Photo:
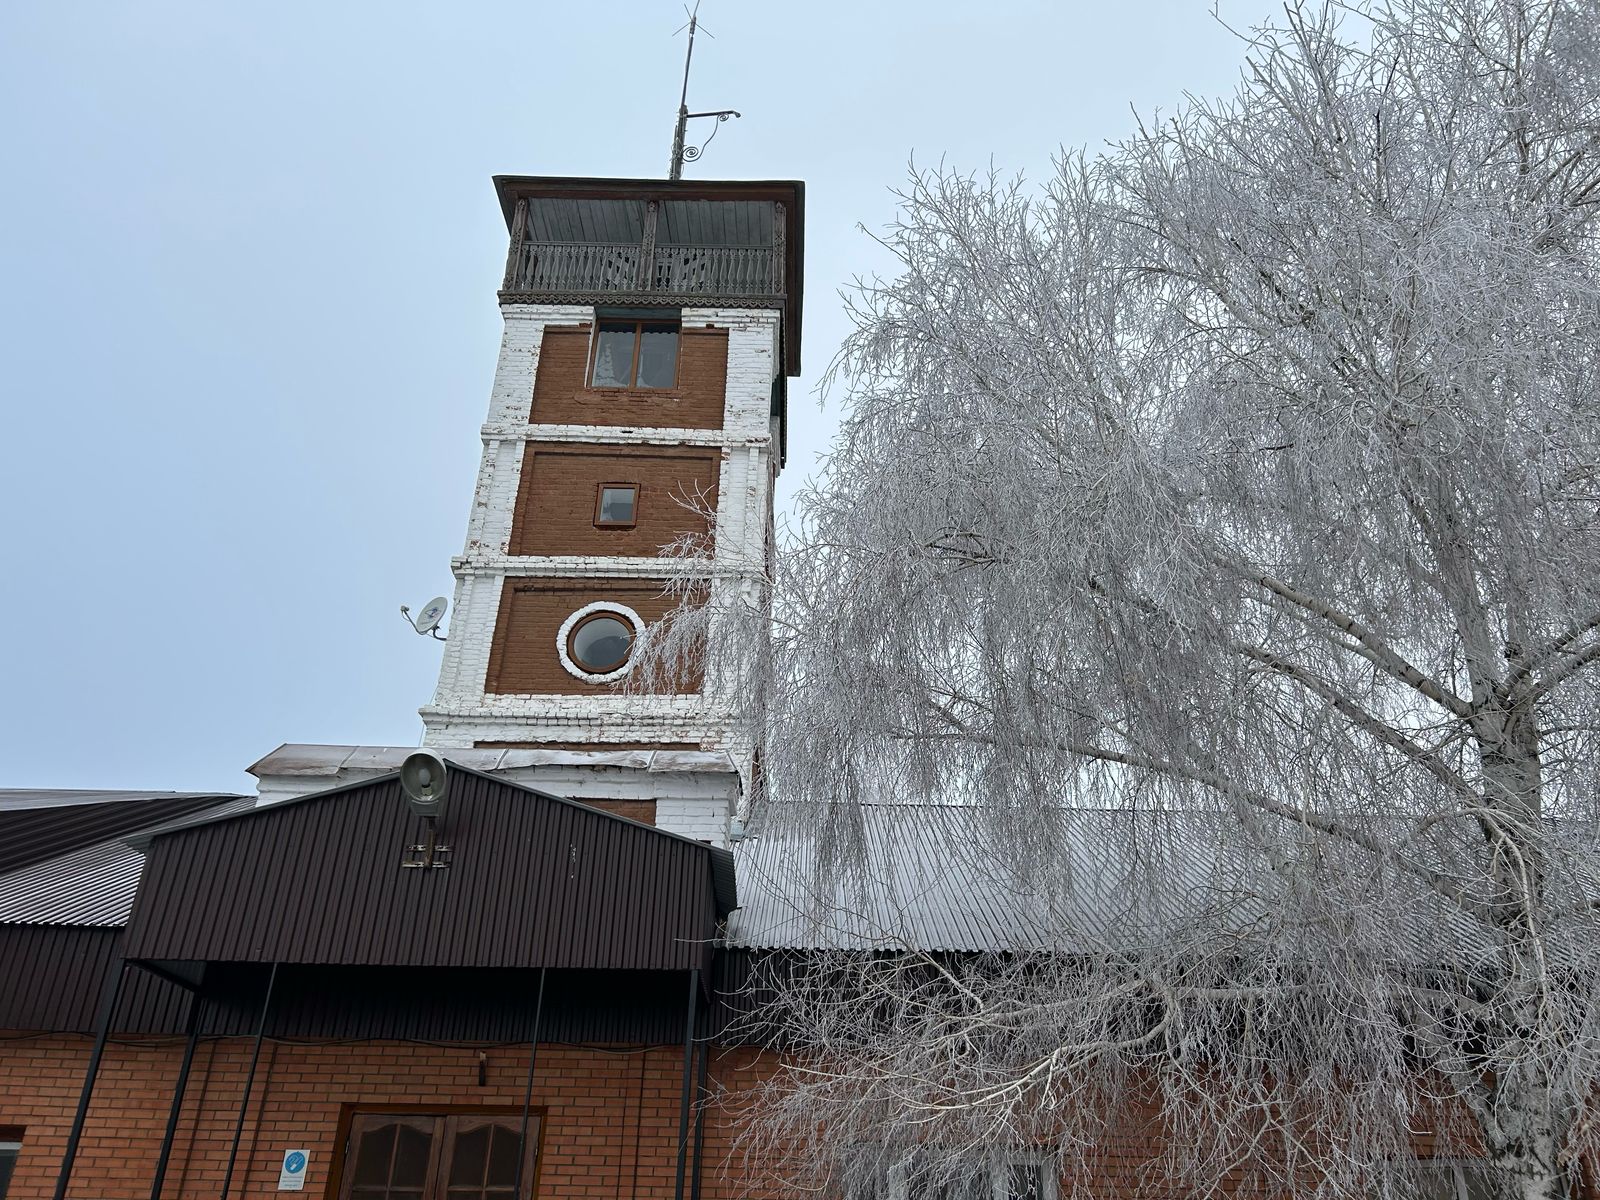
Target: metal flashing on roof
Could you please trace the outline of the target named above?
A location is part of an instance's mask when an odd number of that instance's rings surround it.
[[[468,770],[492,773],[514,768],[540,766],[575,766],[678,773],[738,774],[736,766],[726,751],[636,750],[608,750],[602,742],[589,751],[487,748],[443,748],[438,752],[450,763]],[[347,771],[393,772],[416,747],[283,744],[246,768],[257,779],[267,776],[315,776],[336,777]]]

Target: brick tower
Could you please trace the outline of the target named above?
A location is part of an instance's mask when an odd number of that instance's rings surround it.
[[[771,544],[773,483],[783,461],[786,379],[799,371],[803,185],[797,182],[701,182],[499,177],[495,182],[511,238],[501,302],[504,329],[464,551],[454,562],[455,610],[434,700],[422,710],[425,744],[438,748],[555,751],[613,759],[616,751],[727,752],[742,774],[749,764],[730,734],[723,704],[694,679],[673,693],[642,695],[618,690],[639,631],[670,608],[660,547],[713,526],[715,588],[744,586],[763,567]]]

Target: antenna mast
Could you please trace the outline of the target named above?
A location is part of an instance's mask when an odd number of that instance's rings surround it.
[[[691,113],[687,109],[687,94],[695,35],[698,27],[697,18],[699,0],[696,0],[695,7],[689,14],[687,28],[689,33],[679,110],[675,125],[669,174],[669,181],[680,181],[684,162],[697,160],[715,135],[716,128],[699,147],[686,145],[687,122],[692,118],[715,117],[719,125],[731,118],[741,117],[740,112],[733,110],[719,110]],[[714,36],[707,30],[707,36]]]

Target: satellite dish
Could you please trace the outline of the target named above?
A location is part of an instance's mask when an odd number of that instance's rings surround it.
[[[438,634],[437,628],[443,618],[448,607],[448,602],[444,596],[438,596],[429,601],[413,619],[407,606],[402,605],[400,609],[403,616],[413,627],[418,634],[426,635],[430,634],[438,640],[446,640]]]
[[[409,754],[402,763],[400,769],[400,785],[409,806],[419,816],[430,819],[442,817],[448,786],[447,768],[444,759],[431,750],[419,749]]]

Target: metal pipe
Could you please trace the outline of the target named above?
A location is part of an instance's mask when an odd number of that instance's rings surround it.
[[[708,1040],[699,1046],[699,1066],[697,1076],[694,1142],[691,1177],[691,1200],[700,1200],[701,1190],[708,1066],[711,1045]]]
[[[697,12],[692,14],[688,27],[689,36],[684,69],[680,106],[675,126],[672,151],[672,158],[669,170],[669,181],[681,180],[686,134],[686,127],[689,114],[686,103],[687,91],[697,19]]]
[[[107,979],[102,996],[101,1008],[97,1016],[97,1031],[80,1096],[53,1194],[54,1200],[64,1200],[89,1107],[94,1086],[116,1008],[121,995],[129,964],[124,959],[115,974]]]
[[[513,1200],[522,1200],[522,1193],[528,1126],[542,1020],[542,1010],[546,978],[546,968],[540,967],[539,981],[533,1027],[530,1042],[530,1060],[526,1082],[521,1121]]]
[[[684,1200],[684,1188],[689,1137],[689,1123],[693,1074],[693,1057],[695,1050],[695,1035],[700,973],[697,967],[689,972],[689,984],[684,1045],[684,1058],[675,1189],[674,1200]]]
[[[266,990],[258,1018],[252,1054],[242,1096],[233,1140],[219,1200],[227,1200],[231,1187],[239,1146],[241,1140],[266,1025],[275,987],[279,964],[275,961],[271,966]]]
[[[149,1200],[159,1200],[178,1126],[187,1083],[198,1043],[203,1007],[206,1001],[203,995],[196,989],[191,995],[187,1024],[187,1040],[175,1085],[167,1123],[159,1152]]]

